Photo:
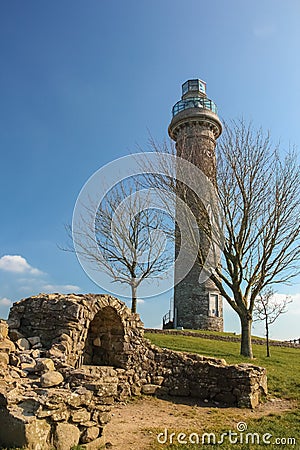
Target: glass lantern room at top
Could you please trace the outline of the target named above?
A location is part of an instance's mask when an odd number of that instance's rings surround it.
[[[202,108],[210,110],[215,113],[217,113],[217,108],[215,104],[212,100],[208,99],[206,95],[206,83],[199,79],[193,79],[189,80],[182,84],[182,96],[181,100],[176,103],[173,107],[172,112],[173,117],[180,112],[186,109],[193,108]]]
[[[199,79],[192,79],[194,80],[189,80],[182,84],[182,98],[183,98],[188,95],[189,96],[193,96],[197,94],[201,96],[206,96],[206,83],[203,81]]]

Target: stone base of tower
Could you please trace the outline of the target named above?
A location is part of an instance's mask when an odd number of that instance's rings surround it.
[[[214,288],[210,280],[203,284],[195,283],[194,277],[188,276],[175,287],[174,292],[174,328],[181,327],[187,329],[216,331],[223,332],[223,312],[222,297],[219,291]]]

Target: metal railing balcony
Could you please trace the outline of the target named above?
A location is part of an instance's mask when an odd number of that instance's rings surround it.
[[[182,100],[179,101],[173,106],[172,111],[172,115],[173,117],[182,111],[191,108],[201,108],[210,110],[215,113],[217,114],[217,108],[215,104],[212,100],[206,98],[196,97],[192,97]]]

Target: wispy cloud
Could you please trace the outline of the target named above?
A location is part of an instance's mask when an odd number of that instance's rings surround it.
[[[0,258],[0,270],[17,274],[29,274],[33,276],[38,276],[43,274],[43,272],[38,269],[33,267],[29,264],[25,258],[19,255],[5,255]]]
[[[6,290],[2,291],[3,299],[0,306],[10,306],[11,303],[7,297],[14,296],[12,297],[31,295],[35,295],[42,292],[45,293],[57,292],[64,293],[76,293],[81,291],[81,289],[78,285],[72,284],[58,284],[53,280],[51,279],[50,275],[30,265],[26,259],[26,258],[20,255],[5,255],[0,258],[0,280],[4,278],[7,284],[12,286],[9,290],[6,285]],[[1,283],[0,287],[4,287]]]
[[[75,293],[80,291],[81,290],[79,286],[70,284],[63,285],[55,284],[46,284],[41,286],[42,292],[49,293],[53,292],[66,293]]]
[[[12,301],[9,299],[5,297],[1,298],[0,299],[0,306],[10,306],[12,305]]]
[[[45,279],[31,278],[25,279],[27,278],[24,278],[17,280],[19,282],[18,291],[23,295],[42,293],[51,293],[55,292],[64,293],[76,293],[81,291],[81,289],[78,285],[70,284],[62,284],[50,283]]]
[[[287,298],[292,301],[287,306],[287,311],[292,314],[295,315],[296,313],[296,315],[300,314],[300,293],[296,293],[289,295],[275,293],[274,296],[275,300],[282,301],[283,301]]]

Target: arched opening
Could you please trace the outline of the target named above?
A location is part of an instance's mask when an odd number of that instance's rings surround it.
[[[122,367],[124,342],[124,328],[120,318],[114,309],[108,306],[99,311],[91,322],[89,328],[83,354],[83,364],[90,365],[107,365],[117,367]]]

